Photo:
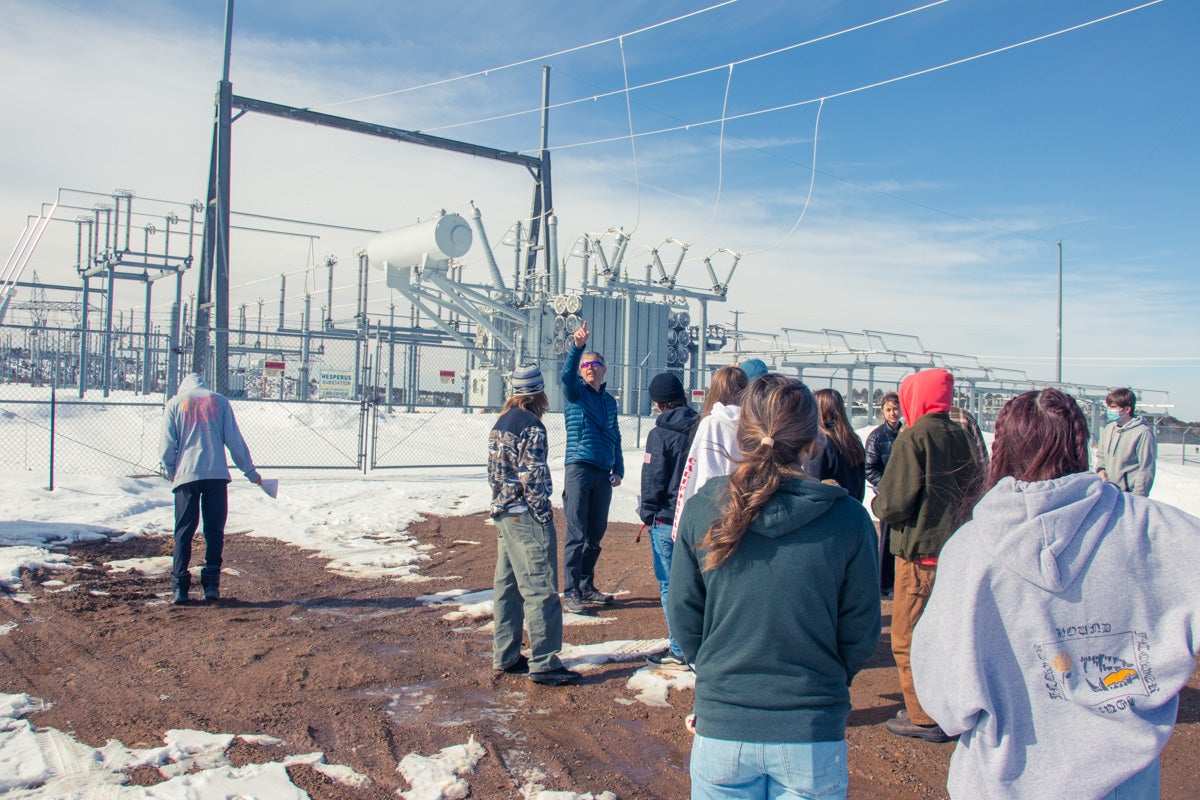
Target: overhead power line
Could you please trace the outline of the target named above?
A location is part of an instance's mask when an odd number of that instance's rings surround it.
[[[327,108],[431,88],[470,78],[476,77],[583,50],[616,41],[672,24],[732,4],[738,0],[725,0],[723,2],[615,36],[609,37],[586,44],[580,45],[503,65],[426,83],[406,88],[393,90],[362,97],[314,106],[308,110]]]
[[[737,66],[784,53],[803,47],[829,40],[938,6],[951,0],[936,0],[928,4],[827,34],[812,38],[783,47],[753,55],[746,58],[706,68],[621,89],[613,90],[550,105],[551,110],[602,99],[617,95],[659,86],[727,69],[731,70]],[[423,129],[425,133],[491,122],[541,112],[539,107],[466,122],[454,123],[446,125]]]
[[[1005,46],[931,67],[827,95],[733,115],[724,115],[719,118],[680,124],[675,126],[632,134],[637,137],[651,136],[768,114],[847,96],[917,77],[985,58],[1072,32],[1159,4],[1165,0],[1149,0],[1149,2],[1082,23]],[[561,150],[626,140],[626,134],[601,139],[551,146],[548,150]]]

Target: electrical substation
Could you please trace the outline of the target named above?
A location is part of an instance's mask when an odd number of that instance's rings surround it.
[[[229,78],[232,5],[226,18],[224,75],[218,84],[208,188],[204,201],[176,202],[140,197],[131,189],[105,193],[65,188],[29,220],[0,274],[0,355],[4,382],[71,388],[80,398],[119,391],[169,397],[187,372],[202,372],[216,390],[235,398],[287,401],[349,401],[412,411],[425,406],[460,407],[464,412],[497,409],[507,395],[505,377],[518,363],[541,363],[553,411],[561,409],[558,375],[574,331],[586,320],[593,335],[588,345],[608,360],[607,384],[623,415],[648,415],[651,407],[644,389],[655,374],[671,369],[699,403],[714,368],[749,358],[760,357],[774,370],[843,391],[850,414],[863,424],[876,415],[878,398],[913,371],[938,366],[955,373],[959,402],[987,425],[1006,399],[1029,388],[1058,384],[1091,408],[1094,431],[1108,387],[1034,381],[1021,371],[991,367],[972,357],[928,350],[914,334],[786,327],[776,332],[756,332],[725,322],[728,297],[743,257],[721,246],[700,257],[688,252],[692,245],[670,238],[653,247],[631,248],[631,237],[618,227],[581,235],[563,249],[558,239],[548,140],[550,68],[542,69],[541,151],[526,155],[236,95]],[[467,215],[442,211],[411,226],[372,234],[365,229],[353,264],[330,257],[308,269],[300,311],[288,307],[287,275],[280,275],[278,307],[261,297],[254,305],[230,305],[230,278],[241,271],[230,253],[230,187],[233,122],[246,114],[257,114],[510,164],[533,178],[531,213],[508,228],[500,240],[512,253],[492,247],[483,210],[472,205]],[[76,285],[45,284],[24,275],[50,222],[74,224]],[[349,318],[334,316],[334,271],[355,276],[355,311]],[[377,282],[380,270],[392,299],[383,314],[369,287]],[[465,274],[468,253],[482,257],[488,276]],[[323,297],[314,277],[323,269],[328,277]],[[170,306],[155,324],[150,310]]]

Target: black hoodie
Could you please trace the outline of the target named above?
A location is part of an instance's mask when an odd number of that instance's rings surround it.
[[[641,494],[638,512],[641,520],[647,525],[662,524],[673,525],[677,495],[689,449],[689,434],[699,414],[688,405],[666,410],[658,416],[655,427],[648,435],[641,476]]]

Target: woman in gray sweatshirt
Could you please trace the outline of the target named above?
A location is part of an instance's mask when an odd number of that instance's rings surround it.
[[[1074,400],[1055,389],[1022,393],[1004,406],[997,420],[991,468],[971,520],[958,530],[940,552],[938,581],[912,641],[912,671],[921,704],[948,734],[961,736],[951,762],[947,785],[951,798],[1158,798],[1160,753],[1173,729],[1181,691],[1195,670],[1194,646],[1200,641],[1200,584],[1194,576],[1200,553],[1200,520],[1171,507],[1123,492],[1088,470],[1087,423]]]

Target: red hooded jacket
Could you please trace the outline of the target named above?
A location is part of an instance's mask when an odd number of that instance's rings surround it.
[[[925,413],[948,413],[953,403],[953,375],[944,369],[929,369],[914,374],[904,379],[899,390],[900,406],[906,425],[911,426]]]

